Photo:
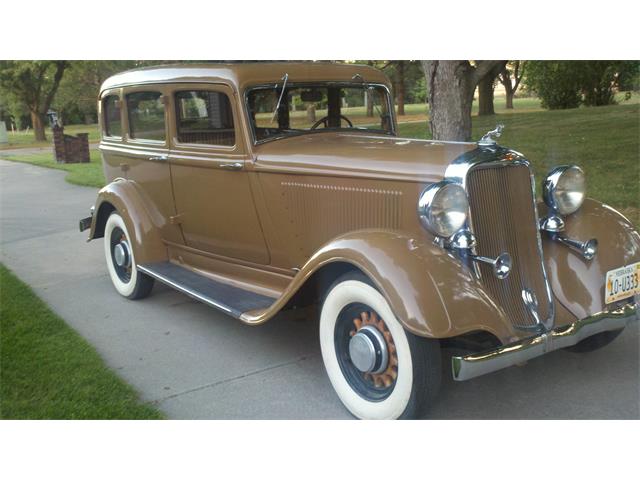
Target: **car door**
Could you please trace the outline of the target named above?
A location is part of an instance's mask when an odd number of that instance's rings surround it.
[[[190,84],[174,88],[172,93],[171,140],[170,160],[176,211],[187,246],[204,252],[265,265],[269,263],[269,254],[254,203],[253,195],[245,164],[249,159],[240,129],[233,93],[229,86],[208,84]]]
[[[173,200],[170,167],[168,161],[169,146],[166,110],[166,85],[148,85],[143,87],[127,87],[107,92],[103,97],[102,105],[103,113],[103,139],[100,146],[107,178],[121,177],[134,182],[154,223],[158,226],[161,236],[166,240],[183,243],[182,234],[178,226],[173,224],[171,220],[176,214]]]

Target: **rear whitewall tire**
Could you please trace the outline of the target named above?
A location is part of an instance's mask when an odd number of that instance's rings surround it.
[[[386,419],[409,418],[422,412],[425,405],[439,387],[440,377],[439,345],[436,340],[434,344],[423,343],[431,340],[416,337],[406,331],[394,315],[387,301],[379,291],[364,281],[348,278],[333,284],[323,302],[320,318],[320,343],[324,364],[331,383],[343,404],[356,417],[362,419]],[[341,313],[347,306],[355,303],[363,304],[374,310],[384,321],[393,338],[398,358],[397,378],[392,391],[386,398],[378,401],[372,401],[365,398],[352,388],[339,365],[335,336],[336,324]],[[424,378],[415,378],[415,374],[424,375]],[[420,365],[414,365],[415,358],[420,361]],[[435,354],[423,354],[427,350]],[[433,364],[422,365],[429,362]]]
[[[104,250],[107,267],[112,283],[119,294],[130,299],[138,299],[147,296],[150,292],[153,285],[153,279],[139,272],[136,265],[134,253],[132,248],[130,248],[131,262],[131,275],[128,281],[123,281],[117,273],[112,253],[111,238],[114,229],[119,228],[123,233],[131,246],[131,239],[125,223],[123,219],[116,211],[112,212],[107,220],[104,231]]]

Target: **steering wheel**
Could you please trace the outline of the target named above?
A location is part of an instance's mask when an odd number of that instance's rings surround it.
[[[311,130],[313,130],[317,128],[320,124],[324,124],[324,128],[328,128],[328,124],[329,116],[326,116],[317,121],[312,125]],[[348,118],[343,115],[340,115],[339,118],[345,120],[348,124],[350,128],[353,128],[353,124]]]

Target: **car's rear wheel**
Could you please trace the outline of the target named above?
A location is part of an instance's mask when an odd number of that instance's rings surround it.
[[[576,353],[588,353],[604,347],[612,342],[621,334],[624,329],[617,329],[619,330],[608,331],[599,333],[586,338],[575,345],[566,348],[566,350]]]
[[[104,248],[107,266],[111,280],[118,293],[129,299],[139,299],[148,296],[155,281],[150,277],[138,271],[136,264],[129,234],[125,222],[119,214],[113,211],[107,220],[104,233]]]
[[[422,414],[436,397],[441,377],[441,365],[439,344],[437,340],[418,337],[406,331],[394,315],[384,296],[361,274],[347,274],[336,281],[330,288],[323,302],[320,321],[320,340],[323,359],[330,380],[341,401],[354,416],[364,419],[381,419],[414,418]]]

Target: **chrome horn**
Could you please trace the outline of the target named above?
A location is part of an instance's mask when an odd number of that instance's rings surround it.
[[[447,246],[460,251],[465,256],[477,262],[487,264],[492,266],[493,272],[496,277],[501,280],[507,278],[512,268],[512,260],[510,254],[506,252],[502,253],[495,258],[492,258],[473,254],[472,251],[476,244],[476,239],[472,232],[468,230],[459,230],[451,239]]]
[[[598,245],[598,241],[594,238],[584,241],[569,238],[560,233],[564,231],[565,225],[564,220],[560,217],[556,215],[551,215],[548,217],[540,220],[540,229],[548,234],[551,239],[567,246],[571,249],[579,253],[587,260],[592,260],[597,253]]]
[[[468,255],[471,259],[477,262],[484,263],[492,266],[493,273],[498,279],[502,280],[508,277],[510,273],[512,266],[512,260],[510,254],[506,252],[503,252],[495,258],[486,257],[472,254]]]
[[[597,252],[598,244],[597,239],[593,238],[586,241],[582,241],[568,238],[558,234],[552,236],[553,239],[567,246],[571,249],[579,253],[587,260],[592,260],[595,256]]]

